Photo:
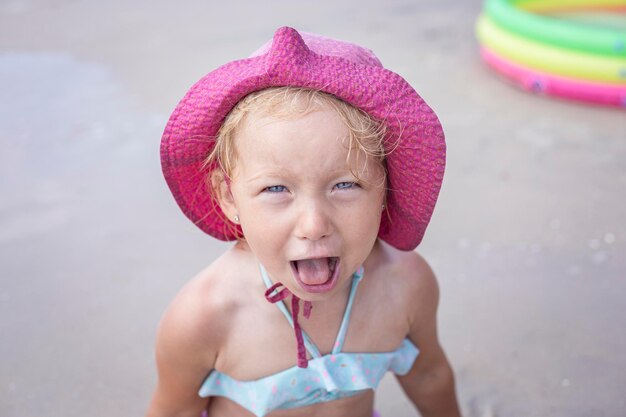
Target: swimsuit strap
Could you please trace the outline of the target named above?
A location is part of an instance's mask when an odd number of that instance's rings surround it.
[[[283,284],[273,284],[267,273],[263,265],[259,264],[260,269],[263,280],[267,288],[266,297],[269,301],[275,303],[291,325],[296,331],[296,338],[302,337],[304,345],[313,358],[321,357],[320,351],[312,341],[305,331],[301,329],[297,322],[297,315],[298,311],[297,307],[299,299],[294,295],[289,292],[286,288],[271,297],[271,292],[276,292],[278,287]],[[350,293],[340,328],[333,346],[332,354],[336,354],[342,351],[349,324],[351,312],[358,285],[363,275],[364,269],[362,265],[352,276],[353,278]],[[290,295],[292,296],[292,313],[290,314],[283,302],[279,302]],[[311,308],[309,302],[305,302],[304,311],[305,316],[307,319]],[[300,339],[298,341],[300,347]]]
[[[305,331],[296,326],[298,310],[293,308],[297,306],[299,299],[294,295],[292,295],[292,310],[295,314],[295,318],[289,312],[283,302],[278,302],[291,294],[286,288],[279,292],[285,294],[279,299],[272,300],[268,296],[277,289],[278,285],[279,284],[273,285],[263,265],[259,264],[262,277],[266,287],[268,288],[268,292],[266,292],[266,297],[269,301],[274,303],[284,315],[290,324],[296,331],[296,338],[299,339],[298,335],[301,335],[304,345],[313,358],[321,357],[319,350],[306,333]],[[310,302],[307,307],[305,302],[305,317],[308,318],[308,314],[310,314]],[[299,352],[299,366],[301,365],[300,360],[301,352]],[[298,340],[298,347],[300,351],[300,340]]]
[[[353,274],[353,279],[348,301],[344,314],[344,315],[332,352],[333,354],[337,354],[342,351],[350,320],[350,317],[354,299],[356,294],[356,290],[361,279],[363,275],[364,269],[361,265],[358,270]]]

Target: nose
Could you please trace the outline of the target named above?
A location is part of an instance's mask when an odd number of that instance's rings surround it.
[[[301,209],[299,214],[295,231],[298,238],[316,241],[328,236],[332,234],[333,230],[332,220],[330,215],[321,204],[309,201]]]

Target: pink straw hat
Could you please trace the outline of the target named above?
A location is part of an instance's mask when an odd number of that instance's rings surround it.
[[[226,220],[206,181],[208,172],[216,167],[203,167],[204,161],[213,148],[216,134],[229,111],[247,94],[270,87],[285,86],[303,87],[320,90],[333,95],[364,111],[374,118],[385,123],[387,131],[384,141],[387,155],[388,187],[386,210],[382,215],[379,237],[396,248],[403,250],[413,250],[420,242],[432,215],[442,182],[445,165],[445,142],[442,127],[435,113],[402,77],[384,68],[372,51],[354,44],[305,33],[301,34],[292,28],[282,27],[277,30],[272,40],[250,57],[228,63],[209,73],[192,86],[174,110],[164,130],[161,145],[162,170],[173,195],[184,213],[202,230],[219,240],[233,240],[237,238],[235,224],[225,224]]]

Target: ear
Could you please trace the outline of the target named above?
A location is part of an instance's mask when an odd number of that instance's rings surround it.
[[[221,210],[232,224],[234,217],[238,214],[238,210],[231,192],[230,183],[230,178],[220,169],[215,169],[211,175],[211,183],[214,194],[217,198]]]

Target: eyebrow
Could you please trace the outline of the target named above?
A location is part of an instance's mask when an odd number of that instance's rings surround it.
[[[282,169],[274,170],[262,171],[258,174],[248,179],[246,182],[248,184],[267,178],[279,178],[288,177],[293,174],[290,171]],[[325,172],[329,177],[336,176],[349,176],[354,177],[354,174],[348,168],[344,169],[339,169],[332,171]]]
[[[268,177],[283,177],[288,176],[291,174],[286,170],[270,170],[266,171],[262,171],[256,175],[255,175],[247,180],[247,183],[251,183]]]

